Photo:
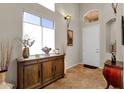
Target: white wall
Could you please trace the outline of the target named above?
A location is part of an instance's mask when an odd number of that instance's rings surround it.
[[[101,30],[100,33],[100,50],[101,48],[100,59],[101,57],[100,66],[102,67],[105,61],[111,57],[109,53],[109,57],[108,54],[106,51],[106,31],[107,27],[106,24],[111,18],[116,17],[116,22],[115,20],[114,25],[113,23],[111,28],[115,31],[112,31],[115,33],[111,36],[116,38],[113,38],[113,41],[116,40],[117,46],[117,52],[116,54],[117,60],[121,60],[122,62],[122,52],[121,37],[121,18],[122,8],[122,4],[119,4],[117,12],[117,15],[115,16],[112,9],[111,4],[107,3],[109,4],[103,3],[102,4],[96,3],[98,4],[92,3],[85,4],[87,3],[84,4],[80,4],[80,9],[81,27],[82,28],[87,25],[83,24],[83,20],[82,22],[83,16],[87,11],[95,9],[99,9],[100,11],[100,21],[97,23],[100,23]]]
[[[122,16],[124,16],[124,4],[122,4]],[[123,50],[123,62],[124,60],[124,45],[122,46]],[[123,65],[124,65],[124,64],[123,63]]]
[[[67,63],[65,64],[67,68],[76,64],[79,64],[81,61],[81,34],[80,30],[79,17],[79,5],[77,4],[70,4],[72,3],[67,4],[61,3],[63,4],[55,4],[55,9],[56,25],[56,48],[62,48],[60,49],[64,48],[65,49],[66,47],[66,57],[65,61]],[[70,25],[70,29],[74,30],[73,31],[73,46],[67,46],[67,28],[66,21],[64,19],[64,15],[66,14],[70,14],[72,15],[72,19]]]
[[[124,66],[124,45],[121,47],[123,48],[122,53],[123,51],[123,68]],[[124,4],[122,4],[122,14],[124,17]],[[123,83],[124,81],[124,70],[123,72]]]
[[[121,22],[122,8],[122,4],[119,4],[117,10],[117,15],[115,16],[111,7],[111,4],[105,4],[104,8],[105,6],[104,10],[104,14],[108,14],[105,16],[103,16],[104,28],[106,28],[105,24],[110,18],[115,17],[116,19],[116,21],[112,23],[111,28],[111,32],[112,30],[111,34],[112,32],[115,33],[111,35],[114,35],[111,37],[114,37],[112,41],[115,40],[116,40],[117,50],[116,56],[117,60],[123,61],[122,60],[122,55],[123,57],[122,50],[122,41],[121,26]]]
[[[21,39],[22,37],[22,28],[24,27],[22,27],[23,12],[26,11],[27,11],[33,14],[53,20],[54,18],[54,13],[46,8],[41,6],[42,5],[36,4],[0,4],[0,14],[1,12],[0,17],[0,41],[10,40],[15,44],[13,44],[14,46],[12,60],[10,64],[9,69],[7,73],[7,81],[10,82],[15,83],[16,85],[17,77],[17,65],[16,58],[20,57],[21,55],[21,46],[18,42],[17,39]]]

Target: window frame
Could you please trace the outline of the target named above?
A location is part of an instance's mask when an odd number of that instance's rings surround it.
[[[41,46],[42,44],[41,48],[43,48],[43,28],[45,28],[52,29],[54,32],[54,50],[55,48],[55,22],[52,18],[52,20],[47,18],[38,16],[32,13],[25,11],[23,11],[23,19],[22,21],[23,23],[22,22],[23,26],[22,30],[23,28],[22,34],[22,38],[23,40],[24,32],[24,23],[27,23],[33,25],[40,26],[41,28],[41,37],[42,35],[41,40]],[[40,18],[40,25],[29,22],[24,21],[24,13],[26,13],[36,16]],[[46,19],[53,22],[53,28],[42,26],[42,20],[41,22],[42,18],[45,19]],[[43,51],[41,51],[41,54],[43,54]],[[36,54],[38,53],[34,54],[34,55],[38,55]],[[32,56],[31,53],[30,56]],[[22,48],[23,48],[23,47],[22,46]]]

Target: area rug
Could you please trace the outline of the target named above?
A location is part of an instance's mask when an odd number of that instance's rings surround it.
[[[82,64],[78,64],[80,65],[77,65],[73,67],[66,70],[66,73],[64,78],[60,79],[53,83],[43,88],[46,89],[103,89],[105,88],[107,84],[102,73],[102,69],[98,68],[96,69],[92,69],[84,67]]]

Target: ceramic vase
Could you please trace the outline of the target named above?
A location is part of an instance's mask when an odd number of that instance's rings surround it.
[[[8,71],[1,71],[0,74],[0,88],[4,86],[5,85],[6,85],[5,79],[6,77],[6,72]]]
[[[7,70],[3,70],[5,71],[0,71],[0,89],[12,89],[14,87],[13,84],[7,83],[6,80],[6,76]]]
[[[25,47],[23,50],[23,58],[28,58],[29,56],[29,47]]]

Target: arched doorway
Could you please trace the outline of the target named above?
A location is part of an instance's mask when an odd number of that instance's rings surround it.
[[[84,14],[83,19],[83,23],[84,23],[82,31],[82,50],[83,54],[82,52],[83,56],[82,54],[83,58],[83,64],[85,64],[98,67],[100,66],[100,25],[98,21],[99,21],[99,10],[95,9],[90,11],[89,11]]]

